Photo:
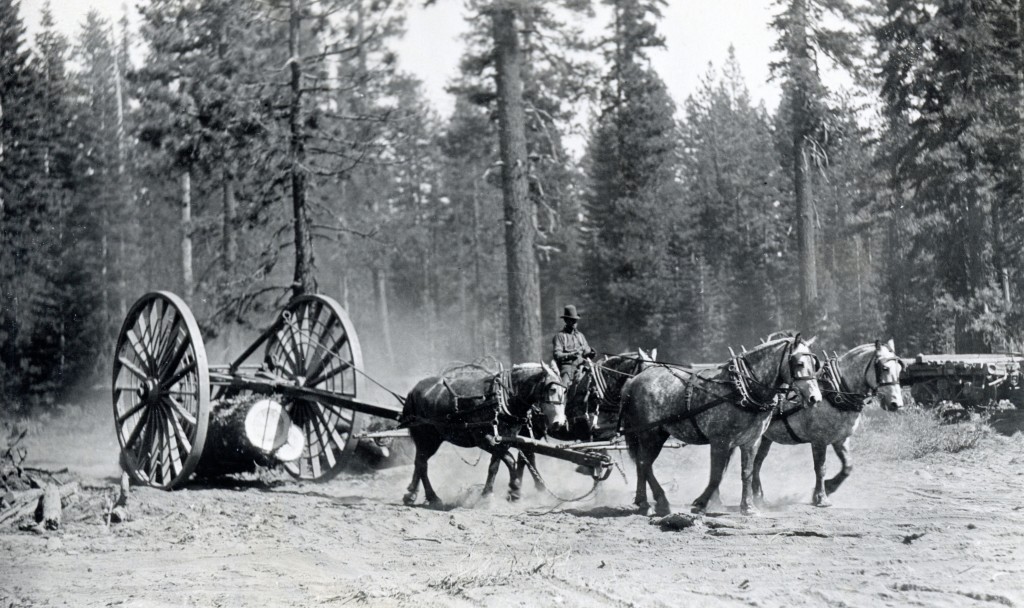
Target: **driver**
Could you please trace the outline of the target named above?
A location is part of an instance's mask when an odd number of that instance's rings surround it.
[[[553,357],[558,367],[562,382],[566,387],[570,386],[576,378],[579,366],[585,358],[593,358],[596,354],[595,350],[589,345],[583,333],[575,328],[580,317],[577,313],[575,305],[566,305],[561,316],[565,324],[562,330],[553,337]]]

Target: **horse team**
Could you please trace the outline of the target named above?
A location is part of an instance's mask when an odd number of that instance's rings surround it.
[[[483,493],[491,493],[501,463],[509,469],[511,498],[519,498],[525,466],[535,473],[532,453],[524,447],[516,460],[501,438],[520,434],[574,441],[609,440],[622,435],[636,467],[636,504],[644,515],[651,511],[648,486],[654,498],[653,512],[659,516],[671,513],[670,503],[654,472],[654,464],[666,441],[672,436],[686,444],[710,445],[711,468],[707,487],[692,503],[693,512],[703,512],[716,501],[720,484],[734,450],[740,448],[742,484],[741,513],[754,515],[765,499],[759,471],[773,443],[811,444],[816,479],[811,502],[817,506],[829,506],[829,497],[853,471],[848,440],[859,424],[866,399],[876,397],[883,410],[897,410],[904,404],[898,380],[902,364],[891,342],[861,345],[822,364],[799,335],[774,337],[722,364],[689,367],[658,362],[655,355],[640,351],[616,355],[586,365],[579,379],[567,388],[556,371],[546,364],[521,364],[497,374],[472,364],[420,381],[408,394],[401,419],[416,447],[413,477],[403,501],[415,504],[421,483],[428,503],[436,506],[442,503],[428,479],[428,461],[445,441],[461,447],[478,447],[492,454]],[[825,479],[825,456],[831,445],[843,467],[832,479]]]

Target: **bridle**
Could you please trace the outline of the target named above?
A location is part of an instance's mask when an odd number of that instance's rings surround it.
[[[839,369],[839,356],[827,358],[824,366],[822,379],[827,385],[826,390],[830,402],[840,409],[846,409],[859,411],[863,409],[864,401],[870,397],[877,395],[879,388],[887,386],[899,386],[898,374],[893,378],[886,378],[890,375],[884,365],[892,361],[903,361],[899,357],[892,355],[882,357],[877,349],[865,367],[862,377],[864,384],[869,391],[865,393],[853,392],[847,384]],[[870,382],[870,371],[874,368],[876,381],[874,385]]]
[[[738,405],[746,409],[755,409],[762,412],[771,410],[777,406],[779,395],[788,392],[789,388],[770,386],[759,380],[754,375],[746,358],[746,353],[733,356],[728,365],[729,374],[741,397]],[[796,340],[788,343],[782,354],[776,367],[775,379],[783,378],[783,366],[788,364],[788,369],[791,382],[806,380],[816,380],[821,369],[820,360],[811,352],[795,352]],[[751,389],[752,384],[760,387],[769,395],[766,399],[760,400],[753,397]],[[799,375],[797,368],[808,358],[814,363],[808,367],[813,371],[806,375]]]

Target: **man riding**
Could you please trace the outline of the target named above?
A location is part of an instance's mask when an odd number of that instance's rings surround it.
[[[577,330],[576,326],[580,318],[577,313],[575,305],[566,305],[561,316],[565,324],[562,330],[553,337],[553,357],[558,367],[563,384],[568,387],[575,381],[579,367],[585,358],[593,358],[596,354],[595,350],[589,345],[583,333]]]

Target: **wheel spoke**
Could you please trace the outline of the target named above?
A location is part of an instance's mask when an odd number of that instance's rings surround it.
[[[178,433],[178,429],[174,425],[176,418],[172,415],[168,415],[166,423],[165,433],[167,437],[170,471],[172,478],[177,477],[182,469],[181,457],[180,456],[181,437]]]
[[[180,446],[183,447],[186,453],[191,453],[193,448],[187,434],[181,424],[174,412],[170,412],[169,418],[170,423],[173,427],[174,433]],[[175,407],[172,402],[167,402],[172,404],[171,407]],[[192,424],[195,425],[194,418]]]
[[[312,467],[312,478],[319,478],[321,473],[319,449],[315,454],[313,450],[313,444],[318,440],[314,437],[315,431],[314,421],[310,418],[305,425],[305,432],[309,449],[310,463]]]
[[[177,369],[178,366],[191,345],[188,339],[183,338],[169,359],[165,360],[160,366],[158,370],[158,376],[162,380],[170,373]]]
[[[173,414],[175,413],[191,425],[195,426],[197,421],[195,417],[179,402],[168,394],[163,394],[164,401],[171,409]],[[172,418],[178,419],[172,415]]]
[[[126,336],[128,341],[140,363],[141,364],[146,367],[152,367],[151,360],[152,359],[148,351],[136,335],[133,330],[128,330]],[[143,377],[148,378],[148,374]]]
[[[141,380],[145,381],[149,379],[145,372],[127,359],[122,355],[118,357],[118,361],[134,375]]]
[[[308,402],[307,407],[313,413],[310,417],[311,423],[316,432],[319,444],[323,450],[328,452],[332,451],[331,449],[329,433],[327,432],[328,426],[321,413],[323,413],[315,402]]]
[[[138,404],[131,408],[123,414],[118,417],[117,422],[118,425],[122,425],[126,420],[146,406],[145,402],[140,401]]]
[[[354,416],[354,412],[346,408],[325,402],[318,402],[322,407],[330,411],[344,421],[350,424]]]
[[[148,419],[148,414],[140,417],[125,441],[124,445],[124,449],[128,450],[132,448],[132,447],[139,438],[140,433],[144,428]]]
[[[348,341],[348,337],[347,333],[342,333],[329,349],[328,347],[323,356],[316,367],[311,373],[307,374],[307,377],[311,377],[315,379],[321,374],[326,366],[337,357],[343,364],[352,365],[348,361],[344,361],[337,354],[338,350]]]
[[[326,421],[321,410],[312,404],[313,410],[318,423],[316,428],[324,430],[320,434],[321,442],[325,448],[326,455],[330,470],[336,466],[336,462],[331,445],[325,438],[324,434],[326,434],[339,450],[344,450],[345,443],[337,433],[336,429]]]
[[[315,387],[336,376],[352,368],[351,364],[345,361],[341,361],[337,367],[324,371],[323,371],[315,377],[306,381],[305,386],[310,388]]]
[[[169,388],[175,386],[183,378],[197,369],[196,361],[191,361],[189,364],[180,370],[165,383],[161,383],[161,388]]]
[[[324,347],[324,341],[330,338],[333,333],[333,329],[337,322],[337,317],[330,314],[320,330],[314,333],[316,344],[309,362],[309,370],[322,370],[326,364],[325,359],[330,358],[333,354]],[[306,374],[308,386],[308,379],[316,374],[314,372]]]

